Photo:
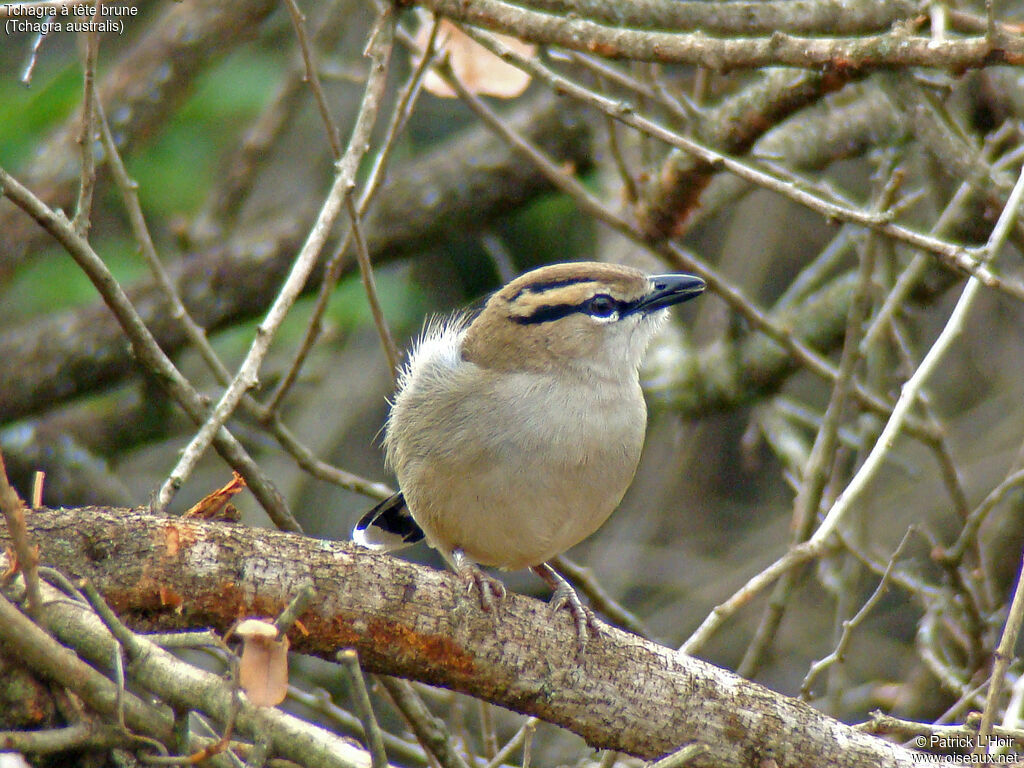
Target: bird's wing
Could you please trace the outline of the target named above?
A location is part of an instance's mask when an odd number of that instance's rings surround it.
[[[420,541],[424,538],[424,533],[411,515],[405,501],[403,493],[399,492],[386,499],[370,510],[359,520],[353,532],[352,539],[358,544],[377,551],[390,551],[403,548]]]

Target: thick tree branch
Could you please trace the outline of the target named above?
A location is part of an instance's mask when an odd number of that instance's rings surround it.
[[[848,38],[806,37],[777,32],[760,37],[722,38],[710,36],[701,31],[689,33],[640,30],[600,23],[574,15],[561,16],[532,10],[500,0],[421,0],[420,4],[434,12],[460,22],[480,26],[534,43],[560,46],[610,57],[652,62],[697,65],[720,70],[784,65],[802,68],[865,69],[917,66],[959,70],[1003,63],[1020,64],[1024,59],[1024,42],[1019,37],[999,36],[998,44],[984,35],[937,40],[910,32],[901,25],[885,33]]]
[[[851,4],[842,0],[789,0],[783,3],[760,0],[732,0],[726,3],[691,2],[687,0],[622,0],[615,2],[599,0],[521,0],[516,4],[560,15],[570,14],[597,22],[640,29],[655,29],[663,31],[683,31],[702,30],[707,33],[751,35],[756,33],[769,34],[777,31],[817,34],[844,34],[882,30],[901,20],[914,16],[920,8],[918,4],[904,0],[871,0]]]
[[[73,690],[89,707],[108,717],[116,717],[119,707],[129,728],[169,744],[174,742],[171,710],[128,692],[122,692],[120,703],[116,684],[98,672],[32,622],[4,598],[0,596],[0,649],[27,664],[36,674]],[[131,679],[175,708],[185,711],[198,709],[223,724],[231,715],[233,693],[231,684],[219,675],[184,662],[141,636],[131,637]],[[275,708],[258,707],[243,701],[235,717],[237,730],[248,735],[270,735],[277,755],[322,768],[367,768],[370,763],[365,751],[344,739]],[[57,638],[101,669],[107,669],[118,650],[118,643],[97,615],[87,605],[65,598],[49,587],[50,598],[45,606],[41,622]],[[188,747],[198,749],[210,742],[192,737]],[[215,758],[212,764],[226,766],[234,764],[225,758]]]
[[[27,521],[46,564],[92,580],[123,619],[138,628],[167,630],[208,625],[223,632],[238,615],[275,615],[307,580],[313,583],[319,599],[300,619],[310,635],[293,637],[295,650],[331,658],[340,647],[355,647],[366,668],[447,687],[568,727],[595,745],[653,758],[697,740],[710,750],[693,765],[746,766],[771,757],[780,768],[813,764],[844,766],[913,765],[910,751],[858,732],[795,701],[712,666],[612,628],[589,643],[585,655],[577,657],[573,628],[567,615],[553,619],[543,603],[511,594],[496,616],[481,612],[475,602],[464,600],[464,586],[456,577],[362,550],[351,545],[238,526],[150,516],[136,510],[81,508],[32,512]]]

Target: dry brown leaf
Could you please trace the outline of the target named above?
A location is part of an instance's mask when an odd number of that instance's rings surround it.
[[[277,631],[272,622],[262,619],[246,619],[238,624],[233,633],[243,639],[243,648],[239,665],[239,683],[251,703],[257,706],[275,706],[283,701],[287,693],[288,679],[288,666],[287,655],[290,644],[286,635],[277,640]]]
[[[184,518],[195,518],[207,520],[218,519],[237,521],[240,516],[237,509],[227,501],[246,487],[245,480],[235,471],[232,480],[221,488],[207,495],[184,513]]]
[[[513,98],[520,95],[530,83],[530,75],[505,62],[477,43],[447,20],[441,20],[437,37],[439,51],[447,53],[449,62],[457,78],[471,93],[502,98]],[[433,95],[451,99],[457,95],[440,76],[429,70],[424,81],[424,88]],[[536,47],[509,36],[495,34],[494,36],[507,46],[526,57],[535,54]],[[422,24],[416,35],[417,43],[425,49],[429,38],[430,24]]]

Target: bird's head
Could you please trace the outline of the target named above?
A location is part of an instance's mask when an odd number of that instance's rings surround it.
[[[637,370],[643,353],[670,306],[698,296],[707,286],[702,279],[685,273],[650,276],[633,267],[593,262],[548,265],[520,276],[492,295],[466,332],[462,348],[463,359],[494,370],[558,371],[564,369],[585,369],[592,373],[616,374],[620,370]]]

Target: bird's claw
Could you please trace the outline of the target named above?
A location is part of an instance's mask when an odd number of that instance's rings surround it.
[[[549,603],[549,608],[554,615],[563,608],[568,609],[572,617],[577,637],[577,648],[580,655],[584,654],[590,634],[598,638],[601,634],[600,623],[591,609],[582,602],[573,587],[556,571],[545,563],[532,568],[554,591]]]
[[[566,584],[557,587],[549,603],[550,609],[553,615],[565,607],[571,614],[577,634],[577,646],[580,654],[584,653],[590,634],[597,638],[601,634],[600,625],[593,611],[581,601],[576,592]]]
[[[473,566],[468,574],[463,576],[468,581],[467,592],[478,591],[481,607],[486,612],[494,612],[506,596],[506,589],[503,583],[487,574],[478,568]]]
[[[485,612],[493,613],[506,596],[506,588],[502,582],[487,574],[465,556],[460,550],[456,550],[453,554],[457,575],[467,583],[467,593],[478,592],[481,608]]]

